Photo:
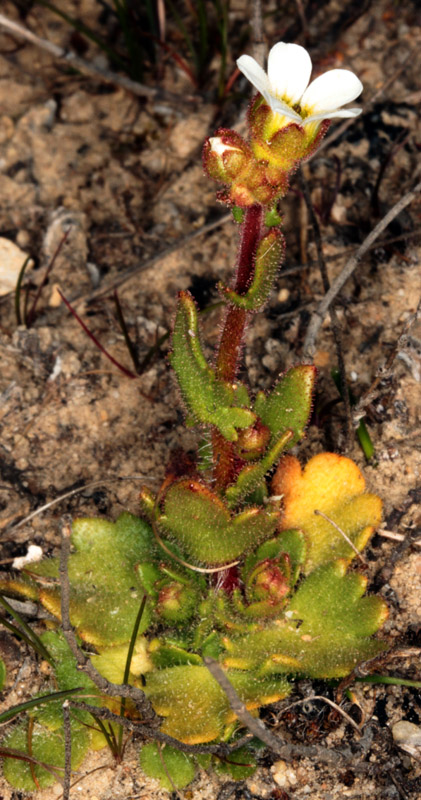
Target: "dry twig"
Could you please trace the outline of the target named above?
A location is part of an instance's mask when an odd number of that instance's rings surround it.
[[[377,370],[373,382],[360,399],[353,412],[354,423],[357,424],[366,415],[366,408],[376,397],[379,384],[390,376],[392,366],[400,350],[404,348],[408,340],[408,335],[411,328],[414,323],[421,318],[421,300],[414,313],[410,315],[403,328],[402,332],[398,338],[385,364],[380,366]]]
[[[319,510],[315,509],[313,514],[319,515],[332,525],[340,534],[355,553],[360,560],[365,566],[367,563],[355,545],[352,541],[342,529],[329,517],[323,512]]]
[[[392,207],[378,224],[374,228],[366,238],[355,254],[348,261],[313,314],[308,327],[303,349],[304,359],[313,357],[315,350],[315,343],[319,330],[326,315],[332,303],[346,282],[351,276],[366,252],[379,236],[404,208],[410,204],[421,190],[421,182],[418,182],[413,189],[408,192]]]
[[[267,50],[264,38],[263,30],[262,9],[262,4],[261,0],[253,0],[252,24],[253,36],[253,42],[252,53],[255,60],[263,67],[266,59],[266,52]]]
[[[113,84],[137,96],[164,101],[170,104],[179,106],[182,101],[199,103],[200,98],[187,95],[179,96],[173,93],[150,87],[133,80],[126,76],[120,75],[106,68],[99,67],[81,58],[71,50],[67,50],[39,36],[20,24],[7,18],[4,14],[0,14],[0,26],[10,33],[24,39],[40,49],[46,51],[54,58],[64,61],[70,66],[85,74],[91,75],[104,82]]]
[[[350,715],[341,708],[341,706],[323,695],[313,695],[308,697],[307,697],[289,704],[285,707],[283,707],[279,713],[280,716],[292,708],[301,705],[317,700],[322,701],[329,705],[340,714],[341,714],[346,721],[355,729],[359,736],[361,735],[361,728]]]
[[[262,741],[274,752],[278,752],[282,742],[276,737],[274,737],[259,718],[252,717],[223,670],[216,660],[210,657],[204,657],[204,663],[212,675],[226,694],[230,706],[238,718],[248,729],[251,733]]]
[[[249,740],[250,736],[243,737],[230,745],[223,742],[216,744],[186,744],[158,730],[153,729],[139,720],[132,720],[127,717],[123,717],[115,713],[104,707],[93,706],[87,703],[74,701],[69,698],[69,705],[73,708],[89,712],[95,717],[115,723],[121,726],[143,738],[152,740],[173,746],[183,752],[192,754],[207,753],[223,758],[225,758],[236,750]]]
[[[333,302],[329,311],[330,315],[339,371],[341,391],[345,409],[345,450],[351,449],[352,444],[352,425],[351,406],[347,382],[343,345],[343,341],[341,327]],[[304,176],[303,170],[300,170],[299,177],[300,185],[306,204],[314,234],[320,272],[325,293],[329,292],[330,286],[323,249],[320,227],[313,206],[307,182]]]

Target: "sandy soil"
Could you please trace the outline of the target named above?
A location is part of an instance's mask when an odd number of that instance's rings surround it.
[[[183,417],[163,344],[140,375],[130,380],[108,362],[61,303],[58,288],[68,297],[104,347],[128,369],[133,369],[116,316],[112,294],[115,286],[140,363],[171,324],[177,290],[190,288],[202,307],[216,297],[215,282],[229,276],[236,249],[236,228],[224,220],[209,233],[205,226],[225,214],[200,166],[202,140],[218,126],[240,124],[246,101],[237,94],[221,110],[214,104],[209,84],[194,92],[184,73],[167,60],[158,85],[181,96],[179,105],[141,100],[122,89],[69,71],[44,51],[7,36],[0,28],[0,236],[15,243],[35,264],[26,272],[32,298],[65,231],[70,230],[42,293],[31,327],[16,324],[13,293],[0,295],[0,569],[8,570],[14,557],[24,555],[30,542],[41,546],[45,554],[57,553],[59,517],[63,514],[116,516],[124,508],[136,513],[140,480],[157,489],[172,451],[195,449],[196,432],[183,429]],[[325,254],[331,281],[382,215],[413,186],[421,139],[417,119],[420,101],[420,12],[411,0],[396,5],[386,0],[362,4],[357,14],[333,0],[308,6],[309,47],[316,70],[345,66],[357,72],[364,84],[364,114],[304,168],[315,207],[320,211]],[[384,529],[402,537],[394,540],[376,534],[368,553],[371,588],[386,598],[391,612],[383,634],[404,653],[383,668],[386,673],[417,679],[417,660],[414,654],[421,623],[419,522],[421,323],[414,323],[368,409],[367,423],[377,452],[368,466],[356,441],[350,454],[364,470],[368,485],[384,499]],[[253,798],[333,800],[337,798],[416,798],[421,790],[421,764],[393,744],[390,727],[401,718],[420,724],[421,705],[415,689],[401,686],[359,687],[355,690],[367,728],[365,748],[357,747],[355,733],[340,720],[328,720],[316,739],[331,747],[345,743],[355,745],[355,760],[333,768],[305,758],[286,765],[267,755],[255,777],[238,786],[204,773],[181,796],[205,800]],[[354,395],[360,397],[394,349],[407,321],[414,315],[420,292],[420,199],[403,211],[361,263],[341,293],[337,309],[343,333],[347,369]],[[298,362],[310,314],[324,295],[311,228],[296,181],[284,205],[287,260],[265,314],[257,316],[248,334],[244,369],[252,386],[268,388],[279,371]],[[71,797],[105,800],[169,797],[139,771],[135,746],[117,768],[104,751],[91,756]],[[321,328],[314,360],[320,371],[314,423],[300,452],[303,459],[323,449],[343,450],[343,410],[329,374],[337,359],[329,320]],[[38,680],[29,654],[8,634],[0,631],[0,646],[8,666],[7,704],[28,698]],[[71,44],[71,28],[45,8],[3,1],[1,12],[66,48]],[[281,11],[274,2],[265,2],[265,32],[269,45],[295,31],[296,42],[305,43],[294,2]],[[295,741],[308,741],[311,722],[322,719],[319,708],[300,712],[279,728]],[[59,6],[94,26],[99,24],[99,5],[93,0],[62,0]],[[216,310],[204,318],[204,340],[210,349],[217,341],[220,320]],[[16,529],[16,524],[45,503],[87,486]],[[249,11],[245,0],[235,0],[230,23],[247,20]],[[0,800],[20,798],[0,779]],[[84,59],[99,59],[98,50],[87,42]],[[60,797],[60,787],[38,795],[44,800]],[[182,101],[185,94],[196,94],[195,106]],[[309,693],[309,685],[297,687],[297,698]],[[238,55],[233,39],[230,66]]]

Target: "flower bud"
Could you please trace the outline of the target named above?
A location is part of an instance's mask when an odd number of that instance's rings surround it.
[[[189,619],[194,612],[196,606],[197,596],[194,589],[177,581],[170,581],[162,586],[159,592],[158,600],[156,609],[159,615],[165,620],[172,623],[183,622]]]
[[[254,425],[238,432],[237,451],[240,457],[246,461],[255,459],[262,455],[268,443],[271,436],[270,430],[258,420]]]
[[[286,554],[282,554],[280,557],[272,559],[266,559],[258,563],[247,578],[247,596],[252,600],[262,600],[272,606],[279,606],[290,591],[289,581],[291,572],[290,557]]]
[[[204,168],[208,175],[215,180],[230,185],[247,167],[249,162],[253,157],[250,147],[246,143],[239,134],[231,130],[222,128],[217,130],[214,136],[206,139],[203,150],[203,162]]]

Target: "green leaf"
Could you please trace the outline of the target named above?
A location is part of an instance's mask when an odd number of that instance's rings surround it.
[[[296,444],[303,436],[310,417],[316,372],[315,366],[302,365],[289,369],[275,385],[269,395],[265,396],[263,392],[258,393],[255,403],[254,410],[263,423],[270,429],[274,440],[278,439],[286,430],[292,430],[294,434],[288,445],[289,448]]]
[[[98,691],[91,679],[82,671],[77,668],[77,663],[75,657],[71,651],[62,633],[57,631],[48,631],[42,635],[41,640],[51,654],[55,663],[54,672],[57,683],[59,689],[63,691],[79,687],[90,690],[94,694],[98,694]]]
[[[68,572],[71,586],[70,601],[70,617],[81,638],[97,646],[122,644],[129,641],[137,615],[144,588],[136,570],[137,563],[145,559],[150,559],[155,550],[155,541],[149,525],[132,515],[124,512],[115,523],[104,520],[84,518],[75,521],[73,525],[72,542],[76,550],[69,558]],[[43,586],[40,591],[41,602],[53,614],[60,617],[60,590],[58,586],[54,587]],[[145,631],[150,624],[152,601],[147,601],[138,634]]]
[[[188,664],[193,665],[199,665],[203,663],[201,657],[194,653],[188,652],[185,648],[172,644],[168,644],[157,639],[150,643],[149,654],[155,667],[159,669]]]
[[[35,721],[32,734],[32,756],[36,759],[57,769],[55,774],[38,765],[34,765],[34,772],[39,784],[40,788],[45,788],[55,783],[57,779],[56,775],[62,778],[64,763],[64,739],[63,728],[54,731],[46,729]],[[17,790],[34,792],[37,788],[33,780],[29,763],[15,758],[5,757],[3,765],[3,774],[7,781]],[[88,731],[77,720],[71,719],[72,749],[71,761],[72,769],[77,769],[84,757],[89,746],[90,736]],[[28,754],[28,744],[27,723],[13,729],[2,741],[3,746]]]
[[[116,684],[127,683],[134,684],[134,679],[145,673],[153,668],[152,662],[148,653],[148,643],[145,637],[137,637],[131,659],[129,677],[125,681],[125,670],[128,654],[129,644],[98,648],[100,654],[91,656],[91,661],[98,671],[108,680]]]
[[[0,691],[2,691],[4,687],[6,680],[6,675],[7,675],[6,671],[6,667],[4,661],[0,657]]]
[[[219,760],[215,762],[215,771],[220,774],[225,775],[229,775],[232,779],[237,781],[244,780],[253,775],[257,767],[256,759],[248,747],[244,746],[231,753],[224,761]]]
[[[198,743],[212,741],[222,736],[226,727],[236,720],[236,715],[231,710],[225,693],[205,666],[191,666],[174,666],[147,674],[145,692],[151,701],[156,712],[165,718],[162,731],[186,743]],[[284,676],[257,677],[255,673],[233,671],[228,673],[228,677],[242,700],[250,710],[287,696],[289,686]]]
[[[243,222],[244,216],[244,209],[240,207],[234,205],[231,209],[234,221],[237,223],[239,223]]]
[[[23,597],[35,601],[35,602],[39,600],[39,592],[36,583],[26,574],[23,572],[17,577],[0,579],[0,594],[3,594],[9,597],[14,597],[19,598]]]
[[[182,480],[170,486],[165,496],[164,513],[158,521],[192,558],[210,565],[221,564],[241,556],[246,551],[273,534],[278,520],[278,513],[254,507],[248,508],[239,515],[232,517],[228,509],[217,495],[213,493],[199,482],[191,480]]]
[[[91,705],[100,705],[99,692],[92,680],[83,672],[78,669],[76,660],[67,643],[61,631],[48,631],[41,636],[41,640],[51,654],[54,660],[54,674],[58,688],[63,691],[78,688],[82,691],[89,691],[92,696],[88,701]],[[56,730],[62,726],[62,700],[48,702],[39,709],[34,709],[33,714],[40,723],[45,727],[52,730]],[[89,713],[79,710],[73,710],[72,715],[81,721],[92,723],[92,719]]]
[[[162,574],[158,566],[151,562],[142,562],[136,565],[136,572],[145,590],[150,597],[157,598],[158,594],[158,590],[156,586],[158,580],[162,578]]]
[[[158,745],[154,741],[143,746],[140,753],[140,765],[144,773],[149,777],[158,779],[164,789],[171,791],[175,788],[182,789],[188,785],[194,779],[196,772],[195,760],[193,756],[182,752],[169,745]]]
[[[308,545],[308,552],[304,571],[309,574],[315,567],[339,558],[353,559],[356,554],[343,534],[351,541],[356,549],[361,551],[367,543],[374,530],[381,522],[382,503],[379,497],[365,492],[365,480],[357,465],[351,459],[332,453],[321,453],[311,458],[303,470],[297,458],[291,455],[284,456],[272,481],[272,489],[276,497],[282,495],[282,512],[281,527],[286,529],[295,528],[304,531]]]
[[[277,226],[282,223],[282,218],[279,214],[275,204],[273,207],[266,210],[265,215],[265,225],[268,227]]]
[[[189,412],[197,423],[205,423],[215,425],[224,437],[230,441],[237,441],[236,428],[242,429],[250,426],[256,419],[255,414],[249,409],[232,406],[235,401],[234,390],[229,385],[217,380],[213,371],[207,363],[202,351],[199,336],[197,314],[193,299],[188,292],[180,292],[172,340],[173,350],[170,361],[176,373],[182,396]]]
[[[285,247],[283,235],[278,229],[272,229],[262,238],[258,246],[253,279],[248,291],[243,295],[239,295],[233,290],[221,283],[217,286],[222,295],[237,307],[250,311],[256,311],[267,301],[281,260],[283,256]]]

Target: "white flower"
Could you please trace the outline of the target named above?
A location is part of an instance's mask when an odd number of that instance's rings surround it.
[[[280,42],[269,51],[267,74],[251,56],[243,55],[237,61],[237,66],[263,97],[274,113],[286,118],[281,125],[286,125],[290,120],[302,126],[306,126],[317,121],[337,117],[356,117],[362,110],[357,108],[340,108],[359,96],[363,88],[362,83],[355,74],[348,70],[334,69],[318,77],[308,85],[312,69],[311,59],[307,51],[299,45]]]

